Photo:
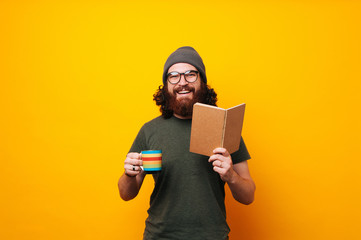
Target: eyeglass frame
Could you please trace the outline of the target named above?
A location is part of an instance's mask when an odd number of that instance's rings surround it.
[[[170,84],[175,85],[179,83],[183,74],[185,81],[189,83],[193,83],[197,81],[198,79],[199,71],[193,70],[187,70],[186,72],[182,73],[175,71],[173,71],[167,74],[167,80]],[[176,83],[173,83],[169,81],[169,77],[172,73],[176,73],[180,75],[180,76],[178,80]],[[195,80],[190,82],[191,81],[188,81],[185,74],[191,73],[192,72],[197,74],[197,75]]]

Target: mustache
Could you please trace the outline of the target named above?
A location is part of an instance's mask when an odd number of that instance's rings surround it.
[[[173,89],[173,93],[176,94],[178,92],[185,90],[185,91],[194,92],[195,90],[195,88],[188,85],[184,85],[186,86],[179,86]]]

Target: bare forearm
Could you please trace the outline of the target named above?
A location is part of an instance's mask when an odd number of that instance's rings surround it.
[[[242,161],[238,163],[234,164],[233,163],[231,156],[228,151],[224,148],[217,148],[213,150],[214,155],[210,156],[208,161],[212,163],[214,171],[218,173],[223,181],[228,183],[233,196],[237,201],[244,204],[248,204],[252,203],[254,199],[255,185],[250,175],[247,161]]]
[[[118,187],[120,196],[123,200],[127,201],[132,199],[136,197],[138,194],[144,178],[144,177],[143,173],[133,177],[126,176],[128,175],[123,174],[120,178],[118,182]]]
[[[255,185],[253,181],[250,179],[245,179],[241,177],[235,172],[233,173],[235,173],[231,180],[227,182],[233,195],[234,199],[241,203],[248,205],[252,203],[254,200]]]

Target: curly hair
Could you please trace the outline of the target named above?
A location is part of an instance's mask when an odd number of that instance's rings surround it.
[[[160,113],[161,111],[163,117],[167,119],[173,116],[173,111],[170,106],[170,102],[169,95],[167,88],[167,85],[160,85],[157,90],[155,94],[153,95],[153,99],[156,103],[157,106],[160,106]],[[217,106],[216,103],[218,99],[217,100],[217,95],[213,88],[201,81],[201,91],[203,91],[201,103],[209,104],[210,105]]]

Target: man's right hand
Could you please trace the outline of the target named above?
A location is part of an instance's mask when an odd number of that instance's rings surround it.
[[[143,171],[141,167],[142,165],[141,154],[135,152],[132,152],[128,153],[126,158],[124,162],[125,175],[129,176],[130,177],[134,177],[141,173]]]
[[[144,171],[143,171],[141,167],[142,165],[141,154],[134,152],[130,152],[132,153],[128,153],[124,162],[124,167],[125,171],[124,173],[120,178],[118,182],[118,187],[120,195],[122,199],[127,201],[132,199],[137,196],[142,185],[143,180],[146,175]]]

